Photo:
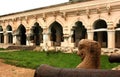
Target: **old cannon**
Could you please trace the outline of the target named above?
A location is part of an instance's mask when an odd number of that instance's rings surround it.
[[[53,67],[48,65],[41,65],[41,66],[37,68],[35,72],[34,77],[120,77],[120,71],[118,70],[107,70],[93,69],[76,69],[78,68],[72,69],[58,68]]]
[[[34,76],[35,77],[120,77],[120,71],[116,70],[103,70],[99,69],[100,67],[100,60],[101,48],[99,43],[95,41],[86,39],[81,40],[78,44],[78,50],[77,54],[82,58],[82,62],[75,68],[74,69],[58,68],[47,65],[42,65],[36,69]]]
[[[111,54],[109,57],[109,62],[112,63],[120,63],[120,54]]]

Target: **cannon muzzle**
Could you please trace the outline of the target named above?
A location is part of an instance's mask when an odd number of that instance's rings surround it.
[[[120,63],[120,54],[111,54],[109,57],[109,62],[112,63]]]

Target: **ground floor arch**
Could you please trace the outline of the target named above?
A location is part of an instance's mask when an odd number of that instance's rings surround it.
[[[41,45],[39,44],[43,42],[43,33],[42,35],[43,30],[37,21],[36,23],[35,21],[34,26],[32,26],[30,35],[30,39],[34,45],[38,46]]]
[[[13,37],[12,33],[7,33],[7,39],[8,37],[7,41],[8,39],[8,44],[12,44],[13,42]]]
[[[13,41],[12,29],[11,25],[8,25],[6,28],[6,36],[7,40],[6,38],[8,44],[12,44],[13,42]]]
[[[4,37],[3,30],[2,26],[0,26],[0,43],[4,43]]]
[[[120,48],[120,31],[115,31],[115,48]]]
[[[85,39],[87,35],[87,30],[84,26],[81,21],[77,21],[76,23],[75,21],[75,26],[72,27],[73,32],[72,39],[73,43],[75,43],[75,47],[79,46],[78,45],[78,43],[81,39]]]
[[[120,20],[119,23],[116,25],[115,30],[115,46],[116,48],[120,48]]]
[[[99,19],[95,21],[93,25],[94,31],[94,37],[93,38],[94,40],[99,42],[101,46],[101,47],[106,48],[107,48],[108,44],[108,37],[107,28],[107,24],[105,20]]]
[[[4,37],[3,33],[0,33],[0,43],[4,43]]]
[[[63,28],[61,24],[56,21],[52,23],[49,28],[50,32],[50,41],[52,42],[52,46],[61,46],[61,42],[65,41],[64,40],[63,35]]]
[[[26,34],[26,29],[23,24],[20,24],[18,28],[17,29],[16,33],[16,37],[18,41],[18,44],[21,45],[26,45],[26,37],[27,39]]]

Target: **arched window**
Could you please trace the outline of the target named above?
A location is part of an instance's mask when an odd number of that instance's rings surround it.
[[[108,40],[107,29],[107,24],[105,20],[99,19],[95,21],[93,25],[94,29],[94,40],[99,42],[101,45],[101,47],[106,48],[108,45],[107,46],[108,42],[107,44]]]
[[[75,21],[75,27],[74,25],[72,31],[73,29],[73,36],[72,34],[73,42],[75,42],[75,47],[79,46],[78,45],[78,43],[81,39],[85,39],[87,34],[87,30],[84,25],[83,25],[81,21],[77,21],[76,23]]]
[[[23,24],[20,24],[18,28],[17,29],[17,34],[16,34],[18,39],[19,39],[21,45],[26,45],[26,36],[25,32],[26,34],[26,29]]]
[[[0,43],[4,43],[4,39],[3,30],[2,26],[0,26]]]
[[[13,40],[12,29],[11,25],[8,25],[6,28],[7,33],[7,37],[8,43],[11,43],[9,44],[13,43]]]
[[[43,30],[37,21],[36,23],[35,21],[34,26],[33,25],[31,29],[30,40],[34,42],[32,43],[35,43],[35,45],[41,45],[39,44],[43,42],[43,33],[42,35]]]
[[[54,22],[50,25],[50,30],[51,36],[50,34],[50,39],[53,43],[53,46],[60,46],[62,41],[64,40],[63,35],[63,28],[61,24],[60,24],[56,21]]]

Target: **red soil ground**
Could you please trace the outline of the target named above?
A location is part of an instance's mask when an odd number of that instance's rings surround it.
[[[3,63],[3,60],[0,60],[0,77],[34,77],[34,74],[35,70],[23,68],[18,67],[10,65]]]

